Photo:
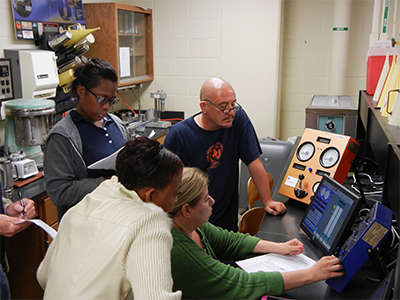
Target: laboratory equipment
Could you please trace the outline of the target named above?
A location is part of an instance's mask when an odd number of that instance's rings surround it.
[[[28,159],[29,158],[35,160],[36,164],[40,166],[43,164],[43,154],[40,147],[44,142],[47,136],[48,131],[53,127],[53,115],[55,111],[55,103],[53,100],[45,99],[17,99],[4,103],[6,118],[4,149],[10,154],[19,153],[22,149]]]
[[[279,194],[298,201],[309,204],[310,202],[310,197],[314,194],[323,175],[330,176],[340,183],[344,183],[350,169],[353,160],[359,148],[359,143],[352,138],[348,136],[317,130],[306,128],[286,172],[279,190]]]
[[[319,130],[351,136],[352,138],[356,138],[357,110],[350,96],[338,95],[314,95],[310,103],[306,108],[306,122],[305,127]]]
[[[154,106],[155,113],[155,117],[153,122],[150,122],[146,124],[146,126],[156,128],[167,128],[171,126],[171,122],[167,121],[162,121],[161,118],[161,112],[165,112],[165,100],[167,97],[167,93],[166,93],[162,90],[155,93],[150,93],[150,97],[155,99],[154,100],[155,108]]]
[[[12,197],[13,189],[13,182],[12,165],[10,160],[6,157],[0,157],[0,180],[2,184],[2,196],[7,198],[11,198]]]
[[[0,58],[0,83],[1,81],[0,88],[0,101],[11,99],[14,97],[13,86],[12,88],[11,71],[11,60],[7,58]]]
[[[345,273],[343,276],[326,280],[326,283],[338,292],[342,292],[343,290],[350,281],[367,260],[374,255],[374,252],[388,234],[390,230],[392,221],[392,211],[388,208],[379,202],[377,202],[372,208],[364,219],[358,225],[342,246],[337,256],[341,261]],[[374,267],[379,268],[379,266]]]
[[[334,254],[336,250],[342,246],[344,242],[350,234],[351,228],[363,202],[361,197],[353,193],[330,177],[325,175],[322,179],[315,194],[302,219],[300,226],[313,243],[322,251],[324,255],[330,255]]]
[[[4,152],[8,155],[18,154],[23,152],[27,159],[32,159],[40,167],[43,163],[43,154],[40,146],[43,144],[48,132],[53,125],[53,115],[55,111],[55,104],[53,100],[43,99],[55,96],[59,80],[56,63],[56,57],[54,51],[31,49],[5,49],[3,54],[11,60],[11,72],[10,76],[12,83],[15,98],[22,98],[15,100],[11,100],[3,103],[6,117],[5,122],[5,129]],[[21,162],[21,158],[18,163],[13,162],[15,166],[20,165],[26,171],[23,176],[20,171],[18,177],[19,179],[35,172],[32,162],[28,161]]]
[[[38,169],[36,163],[33,159],[28,159],[23,151],[22,150],[18,153],[13,153],[9,155],[9,160],[11,161],[12,169],[11,167],[13,180],[24,179],[28,178],[37,174],[38,174]]]
[[[56,57],[54,51],[30,49],[19,50],[9,49],[4,49],[5,56],[11,58],[12,78],[15,98],[36,99],[52,97],[56,96],[56,89],[59,83],[56,61]]]

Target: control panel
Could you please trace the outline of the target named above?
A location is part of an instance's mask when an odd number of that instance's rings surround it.
[[[363,221],[359,223],[357,227],[349,237],[338,252],[337,256],[341,261],[346,274],[340,277],[327,279],[326,283],[338,292],[342,292],[345,287],[364,264],[368,260],[369,256],[368,252],[377,248],[388,234],[391,227],[392,217],[392,211],[381,203],[377,202],[372,208],[367,216],[364,217]]]
[[[295,200],[308,204],[311,202],[311,197],[317,189],[323,175],[326,175],[343,184],[351,167],[352,161],[356,155],[359,147],[359,143],[349,136],[342,135],[323,131],[306,128],[301,139],[283,180],[280,188],[278,192],[282,195]]]
[[[12,89],[11,68],[11,59],[5,58],[0,58],[0,101],[12,99],[14,98],[13,87]]]

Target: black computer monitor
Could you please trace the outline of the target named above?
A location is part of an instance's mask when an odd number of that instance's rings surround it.
[[[393,299],[400,299],[400,247],[398,247],[397,256],[397,262],[395,268],[394,280],[393,289]]]
[[[362,204],[361,197],[353,193],[332,178],[324,175],[313,197],[311,197],[311,201],[304,216],[301,221],[300,226],[313,243],[326,255],[330,255],[334,253],[337,248],[341,246],[350,233],[351,227]]]
[[[400,146],[396,144],[390,143],[388,145],[387,163],[385,175],[384,180],[384,187],[382,199],[382,204],[393,210],[394,218],[396,219],[398,226],[400,223],[400,197],[399,199],[400,191],[400,154]]]

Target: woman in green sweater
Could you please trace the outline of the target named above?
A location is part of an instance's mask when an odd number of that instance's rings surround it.
[[[208,193],[208,179],[203,172],[195,168],[185,168],[177,203],[170,214],[173,219],[172,235],[174,242],[171,254],[172,258],[172,272],[174,284],[174,290],[181,290],[184,298],[211,299],[255,299],[267,294],[272,295],[279,295],[284,291],[322,280],[343,275],[342,267],[338,258],[331,256],[323,257],[309,269],[282,273],[278,272],[266,272],[248,273],[238,268],[223,263],[219,260],[243,260],[248,253],[277,253],[287,255],[299,255],[303,249],[302,243],[296,239],[283,243],[278,243],[267,241],[245,234],[227,231],[208,223],[214,200]]]

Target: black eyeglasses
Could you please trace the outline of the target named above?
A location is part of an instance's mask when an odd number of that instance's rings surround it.
[[[112,106],[119,102],[119,99],[117,97],[109,98],[109,99],[105,97],[96,95],[96,94],[89,89],[90,88],[85,87],[87,90],[97,98],[97,102],[102,106],[108,103]]]
[[[222,112],[222,113],[227,114],[231,112],[233,109],[236,112],[242,108],[240,104],[236,102],[234,107],[232,108],[221,108],[218,106],[214,104],[214,103],[207,99],[206,99],[202,101],[206,101],[210,103]]]

